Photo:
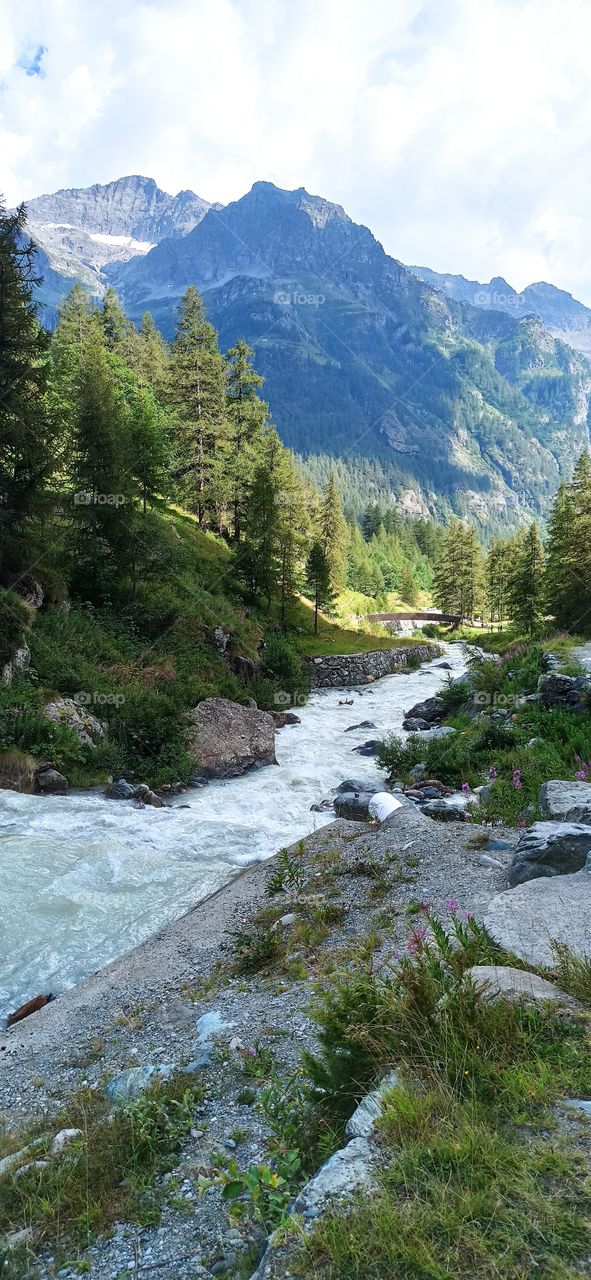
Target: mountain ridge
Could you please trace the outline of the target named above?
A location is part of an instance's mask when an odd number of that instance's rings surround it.
[[[149,310],[166,336],[172,337],[178,304],[188,284],[198,285],[224,348],[243,335],[253,348],[272,413],[283,440],[315,467],[318,456],[340,458],[351,476],[367,476],[366,460],[373,459],[385,492],[418,513],[470,515],[489,533],[533,515],[543,516],[562,475],[569,473],[574,456],[589,445],[591,367],[585,357],[554,336],[535,314],[518,315],[451,297],[386,252],[368,228],[353,222],[341,206],[299,188],[288,192],[268,182],[257,182],[246,195],[222,208],[209,206],[188,233],[164,237],[146,253],[103,265],[100,278],[116,287],[132,320]],[[509,286],[496,276],[493,292]],[[150,224],[127,221],[130,230]]]

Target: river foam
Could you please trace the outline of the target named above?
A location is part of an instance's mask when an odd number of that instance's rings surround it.
[[[2,874],[0,901],[0,1015],[42,990],[59,992],[126,951],[228,881],[239,867],[268,856],[334,818],[333,812],[312,813],[309,806],[332,793],[345,778],[365,779],[380,791],[384,779],[374,759],[357,755],[352,749],[364,741],[400,729],[405,708],[437,691],[447,674],[435,660],[412,673],[390,676],[360,690],[320,690],[298,712],[302,723],[277,733],[278,768],[271,766],[240,778],[216,782],[191,790],[161,810],[105,799],[95,792],[43,798],[0,790],[0,851]],[[461,646],[453,646],[445,654],[457,676],[465,667]],[[343,731],[362,720],[373,720],[378,730]],[[354,699],[352,706],[339,706],[345,697]]]

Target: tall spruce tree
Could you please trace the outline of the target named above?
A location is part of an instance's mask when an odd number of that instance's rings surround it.
[[[318,634],[318,624],[319,610],[323,608],[329,608],[333,601],[333,591],[331,585],[330,567],[322,543],[319,539],[315,539],[310,550],[306,564],[306,582],[311,594],[314,606],[314,634]]]
[[[30,524],[40,513],[47,497],[48,481],[57,462],[54,456],[53,426],[47,411],[47,338],[38,321],[31,293],[35,282],[35,248],[26,233],[26,212],[23,205],[14,213],[8,213],[0,204],[0,581],[5,581],[23,569],[21,540]]]
[[[244,508],[260,450],[262,438],[268,415],[267,405],[261,400],[258,393],[264,379],[252,367],[254,353],[243,339],[239,339],[234,347],[227,352],[226,361],[227,386],[226,395],[226,408],[228,427],[228,454],[227,475],[232,516],[234,541],[239,543],[244,519]]]
[[[109,598],[115,584],[121,586],[129,573],[134,534],[134,489],[130,466],[127,412],[122,397],[118,394],[115,376],[97,330],[92,328],[84,344],[80,372],[75,430],[75,452],[72,471],[73,481],[72,506],[74,567],[72,580],[75,591],[86,599],[100,603]]]
[[[545,587],[544,580],[544,551],[537,522],[533,522],[525,532],[516,540],[508,586],[508,606],[511,619],[520,630],[532,635],[543,616]]]
[[[347,552],[349,537],[347,525],[344,515],[335,473],[332,469],[322,499],[320,513],[320,536],[330,570],[330,578],[333,591],[338,592],[345,585],[347,572]]]
[[[469,618],[475,617],[482,607],[483,591],[483,555],[475,530],[454,516],[443,535],[434,572],[434,599],[439,608],[446,612]]]
[[[169,399],[176,412],[176,425],[174,447],[176,458],[176,473],[181,494],[189,509],[196,513],[200,528],[205,529],[219,507],[224,483],[224,450],[227,439],[225,412],[225,381],[223,360],[218,348],[216,331],[206,319],[202,298],[195,286],[189,286],[182,300],[176,334],[172,349],[169,376]]]
[[[560,485],[548,524],[549,531],[546,572],[546,606],[560,627],[570,630],[586,630],[591,626],[591,457],[585,452],[579,458],[574,470],[572,483]]]
[[[111,286],[106,291],[103,297],[101,315],[105,344],[109,351],[120,351],[124,348],[130,325],[117,294]]]
[[[496,622],[501,623],[507,617],[507,607],[508,589],[511,565],[510,544],[502,538],[496,538],[490,544],[486,560],[485,575],[485,588],[486,602],[491,623]]]

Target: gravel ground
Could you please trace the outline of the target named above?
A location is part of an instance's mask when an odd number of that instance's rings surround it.
[[[295,895],[265,896],[265,885],[276,866],[276,859],[253,867],[155,937],[90,978],[0,1038],[0,1112],[9,1128],[30,1115],[50,1112],[84,1081],[101,1088],[108,1077],[134,1065],[190,1062],[199,1048],[197,1020],[208,1014],[218,1014],[223,1024],[212,1042],[211,1063],[199,1073],[206,1092],[173,1177],[161,1185],[163,1209],[159,1226],[142,1229],[122,1223],[110,1238],[94,1245],[85,1255],[96,1280],[155,1276],[167,1280],[225,1274],[250,1273],[245,1251],[261,1242],[230,1225],[218,1186],[199,1194],[198,1179],[220,1165],[216,1152],[236,1159],[241,1167],[268,1160],[268,1127],[258,1105],[239,1100],[246,1085],[258,1088],[246,1050],[261,1046],[285,1080],[297,1069],[302,1048],[314,1045],[314,1029],[307,1012],[313,979],[322,971],[328,952],[365,937],[370,926],[380,928],[385,949],[404,945],[413,919],[405,911],[412,902],[427,901],[442,914],[450,898],[480,919],[490,899],[501,889],[518,833],[461,823],[439,824],[406,805],[381,827],[339,820],[310,836],[297,851],[306,879]],[[231,934],[263,907],[279,904],[285,914],[307,902],[312,894],[342,906],[345,915],[319,946],[300,949],[298,977],[294,980],[281,967],[240,979],[219,971],[219,960],[231,961]],[[44,1279],[55,1275],[55,1263],[46,1255],[37,1273]],[[63,1267],[58,1275],[73,1278],[78,1271]],[[492,842],[489,847],[475,847],[475,837]]]

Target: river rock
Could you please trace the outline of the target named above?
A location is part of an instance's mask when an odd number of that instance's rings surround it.
[[[54,698],[47,702],[43,710],[44,717],[52,723],[64,725],[72,730],[79,742],[86,747],[94,748],[99,740],[105,737],[105,730],[97,718],[93,715],[81,704],[76,703],[73,699],[59,696]]]
[[[275,752],[275,724],[271,714],[259,710],[255,711],[223,698],[207,698],[189,713],[190,729],[189,752],[200,766],[197,777],[201,780],[239,776],[253,769],[277,763]]]
[[[57,794],[62,795],[67,793],[69,784],[65,776],[60,772],[51,763],[40,762],[35,769],[34,780],[34,787],[35,791],[45,794]]]
[[[277,730],[286,726],[297,725],[301,723],[301,719],[294,713],[290,711],[272,711],[271,714]]]
[[[405,732],[414,733],[423,732],[429,730],[431,727],[428,721],[417,717],[409,717],[402,723],[402,728]]]
[[[104,793],[107,798],[118,799],[133,799],[135,796],[135,788],[123,778],[120,778],[114,782],[109,784]]]
[[[539,792],[539,804],[542,813],[550,819],[586,824],[591,824],[591,784],[583,781],[550,780],[542,785]]]
[[[434,696],[416,704],[407,712],[405,712],[405,719],[419,719],[426,722],[430,725],[438,724],[444,717],[446,710],[446,704],[442,698]]]
[[[493,941],[532,966],[547,967],[552,965],[556,958],[551,942],[564,943],[577,958],[591,960],[591,930],[589,924],[591,913],[591,872],[586,869],[577,873],[558,877],[534,879],[495,896],[490,902],[484,917],[484,925]]]
[[[61,1154],[66,1147],[74,1140],[82,1135],[82,1129],[73,1127],[75,1128],[65,1128],[59,1131],[53,1139],[51,1146],[51,1154],[56,1155]]]
[[[175,1069],[171,1063],[161,1065],[149,1065],[134,1067],[117,1074],[106,1085],[105,1092],[108,1098],[114,1102],[121,1103],[138,1099],[147,1088],[156,1081],[168,1079]]]
[[[580,1010],[580,1004],[554,984],[533,973],[510,966],[476,965],[465,971],[464,977],[470,980],[478,991],[487,999],[493,1000],[504,999],[516,1003],[536,1006],[549,1002],[556,1004],[565,1013],[574,1014]]]
[[[370,791],[360,792],[339,792],[334,798],[334,807],[337,817],[355,821],[365,821],[369,819],[369,805],[374,793]]]
[[[140,784],[135,789],[134,798],[138,800],[143,804],[151,807],[160,808],[164,807],[164,803],[161,797],[153,791],[145,784]]]
[[[380,746],[380,740],[375,739],[373,740],[369,740],[353,749],[353,752],[363,756],[375,756],[377,753]]]
[[[357,724],[349,726],[343,731],[347,733],[363,729],[376,729],[375,723],[369,720],[365,720]]]
[[[536,878],[561,876],[580,871],[585,865],[588,855],[591,851],[591,825],[547,821],[535,823],[522,834],[516,847],[513,860],[508,871],[508,882],[512,887]]]
[[[464,821],[467,815],[468,807],[478,804],[478,797],[472,793],[466,794],[459,792],[435,799],[431,799],[421,804],[421,810],[427,816],[442,821]]]

